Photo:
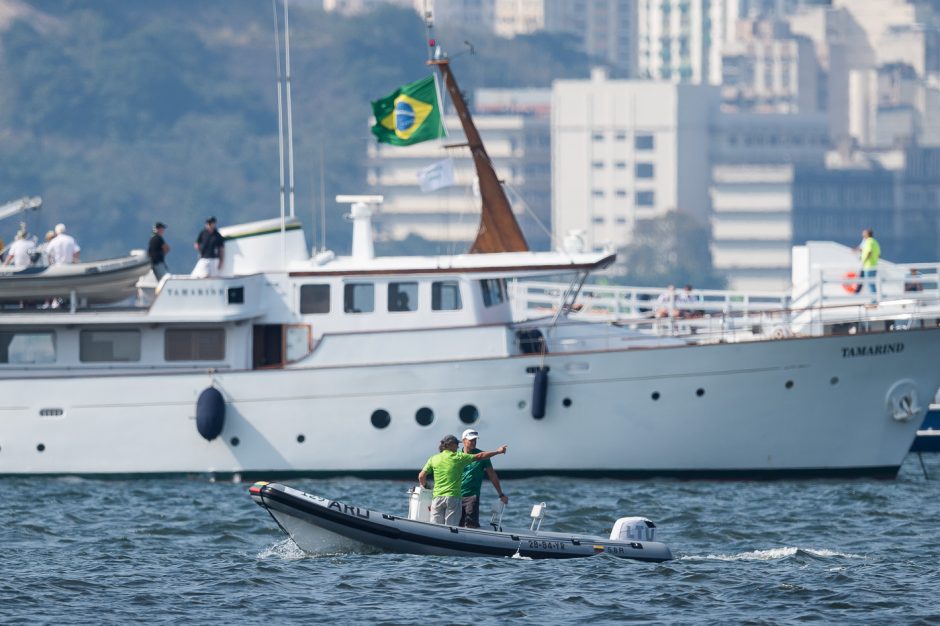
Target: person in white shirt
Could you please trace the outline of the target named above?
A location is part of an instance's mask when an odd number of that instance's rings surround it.
[[[12,263],[15,269],[22,269],[30,266],[32,261],[31,257],[35,251],[35,246],[33,241],[27,239],[25,232],[21,231],[16,234],[14,243],[9,248],[8,255],[4,265],[9,265]]]
[[[67,234],[65,225],[60,223],[55,226],[56,237],[49,244],[47,250],[49,257],[50,264],[69,264],[79,262],[80,248],[74,238]]]

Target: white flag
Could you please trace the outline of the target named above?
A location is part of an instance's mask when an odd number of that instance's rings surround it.
[[[449,158],[433,164],[418,171],[417,176],[421,190],[424,192],[429,192],[453,185],[455,181],[454,174],[454,164],[453,159]]]

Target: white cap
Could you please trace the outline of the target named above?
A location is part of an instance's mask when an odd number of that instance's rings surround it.
[[[61,234],[65,232],[66,232],[66,226],[62,223],[60,223],[55,226],[54,230],[56,234]]]
[[[462,433],[461,437],[462,441],[463,439],[476,440],[479,436],[477,431],[473,429],[467,429]]]

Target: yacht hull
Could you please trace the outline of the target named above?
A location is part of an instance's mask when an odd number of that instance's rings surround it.
[[[461,360],[223,372],[66,375],[0,379],[0,475],[114,475],[200,473],[270,476],[353,474],[372,476],[414,476],[446,433],[459,433],[470,423],[483,434],[482,448],[508,443],[510,452],[497,463],[501,475],[565,474],[633,477],[659,475],[699,477],[868,476],[894,477],[906,454],[940,381],[935,361],[940,351],[940,328],[899,332],[646,349],[598,351]],[[226,402],[224,426],[219,437],[208,442],[196,432],[196,401],[209,385],[220,390]],[[549,370],[544,419],[532,418],[533,371],[544,364]],[[419,425],[415,414],[425,407],[434,413],[430,425]]]

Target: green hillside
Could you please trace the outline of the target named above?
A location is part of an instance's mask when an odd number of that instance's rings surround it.
[[[217,215],[221,224],[275,217],[279,214],[275,63],[272,4],[256,0],[161,0],[33,1],[1,0],[16,16],[0,28],[0,202],[28,195],[41,195],[46,206],[28,219],[31,231],[41,233],[64,220],[83,246],[83,259],[115,256],[145,244],[154,219],[169,223],[170,269],[186,272],[193,260],[189,245],[207,215]],[[322,12],[317,1],[291,4],[291,28],[297,213],[306,224],[309,239],[319,207],[319,155],[324,148],[329,246],[341,252],[349,247],[349,226],[331,198],[338,193],[358,193],[364,189],[363,159],[369,141],[369,101],[427,73],[423,23],[412,11],[388,8],[352,18]],[[541,35],[505,40],[473,33],[443,31],[439,38],[457,52],[469,37],[477,53],[456,58],[453,66],[466,92],[481,86],[549,86],[553,77],[586,76],[590,60],[575,52],[569,38]],[[9,241],[18,226],[15,217],[0,224],[0,236]]]

